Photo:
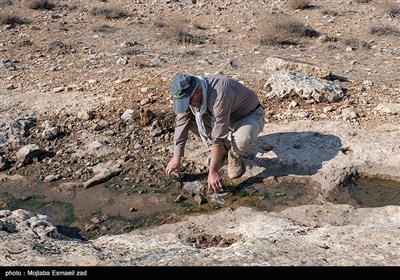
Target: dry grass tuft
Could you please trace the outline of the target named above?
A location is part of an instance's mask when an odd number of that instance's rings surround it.
[[[164,37],[170,40],[174,41],[179,44],[194,44],[199,45],[204,44],[208,41],[211,41],[206,37],[208,36],[194,34],[191,29],[192,29],[192,24],[187,20],[183,18],[176,18],[167,20],[165,24],[166,29],[164,33]]]
[[[96,16],[100,15],[105,17],[107,19],[116,19],[126,17],[127,15],[126,11],[124,9],[121,4],[117,3],[113,3],[108,6],[98,6],[92,7],[91,11],[89,12],[93,15]]]
[[[56,40],[49,43],[47,49],[48,52],[53,52],[59,54],[69,54],[76,53],[76,51],[70,44],[66,44],[59,40]]]
[[[348,38],[343,41],[344,45],[352,48],[356,50],[359,49],[363,50],[367,50],[371,49],[372,45],[367,42],[360,40],[356,38]]]
[[[160,17],[155,17],[157,18],[153,19],[153,23],[155,27],[160,28],[164,27],[166,24],[166,22],[164,18]]]
[[[129,64],[133,66],[141,69],[145,68],[149,68],[157,66],[154,63],[145,57],[141,56],[135,56],[129,60]]]
[[[331,16],[337,16],[338,14],[338,12],[333,10],[325,9],[324,8],[321,12],[321,14]]]
[[[6,6],[11,5],[14,3],[10,0],[0,0],[0,6]]]
[[[93,31],[97,33],[111,33],[115,31],[117,29],[106,24],[103,25],[97,26],[93,28]]]
[[[301,39],[305,37],[315,37],[319,36],[319,33],[311,28],[306,26],[301,22],[295,19],[292,19],[286,16],[279,15],[275,15],[270,18],[267,18],[263,24],[260,30],[260,45],[297,45],[301,43]]]
[[[25,24],[29,23],[29,21],[25,19],[23,19],[18,16],[10,14],[0,14],[0,24],[7,25],[11,25],[13,26],[18,25]]]
[[[311,1],[309,0],[288,0],[287,5],[288,3],[289,8],[294,9],[292,10],[301,9],[306,9],[311,7]]]
[[[38,10],[50,10],[54,8],[55,6],[54,4],[47,0],[29,0],[27,3],[27,7],[31,9]]]
[[[389,16],[393,18],[397,16],[400,16],[400,4],[396,2],[392,1],[388,2],[385,2],[382,7],[383,7],[384,13],[389,15]]]
[[[383,36],[400,36],[400,31],[398,28],[389,26],[375,26],[370,28],[370,32],[372,35]]]
[[[77,10],[79,6],[77,3],[72,3],[68,6],[68,10],[70,11]]]

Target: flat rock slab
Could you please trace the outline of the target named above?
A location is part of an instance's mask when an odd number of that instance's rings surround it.
[[[244,207],[234,210],[228,209],[215,214],[190,217],[187,221],[164,225],[151,230],[132,232],[124,235],[104,236],[89,242],[74,240],[61,240],[50,238],[37,238],[25,233],[9,234],[0,230],[0,247],[15,251],[24,250],[22,254],[14,255],[12,260],[0,258],[0,266],[24,265],[28,266],[45,265],[78,266],[82,265],[97,266],[276,266],[395,266],[400,265],[400,252],[399,248],[400,232],[400,207],[396,206],[368,209],[355,209],[348,205],[335,205],[327,203],[323,205],[313,205],[290,208],[280,213],[257,212],[249,208]]]
[[[400,134],[400,126],[393,124],[387,124],[375,130],[368,130],[337,122],[330,122],[296,121],[285,125],[279,124],[266,124],[258,139],[244,156],[246,171],[242,177],[236,180],[237,184],[249,179],[261,181],[268,178],[287,176],[298,177],[307,177],[319,184],[322,199],[336,187],[356,173],[389,178],[395,180],[400,180],[400,148],[399,144]],[[186,157],[202,165],[209,153],[201,143],[190,143]]]

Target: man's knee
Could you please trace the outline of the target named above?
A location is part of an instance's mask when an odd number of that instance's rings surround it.
[[[236,148],[242,153],[246,152],[248,150],[255,140],[254,138],[249,135],[245,135],[238,138],[236,142]]]
[[[260,131],[257,126],[252,126],[251,129],[244,129],[246,130],[238,129],[239,130],[233,132],[232,135],[232,145],[237,151],[238,152],[243,153],[247,151],[254,142],[255,142]]]

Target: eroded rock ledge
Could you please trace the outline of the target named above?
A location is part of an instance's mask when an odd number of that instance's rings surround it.
[[[363,208],[355,209],[351,206],[327,204],[313,205],[290,208],[280,213],[257,212],[249,208],[228,209],[215,214],[190,217],[187,221],[161,226],[155,229],[114,236],[104,236],[90,242],[67,239],[62,240],[44,236],[40,238],[24,231],[11,234],[0,230],[0,242],[5,254],[1,257],[0,264],[10,266],[16,265],[33,266],[39,265],[52,266],[167,266],[278,266],[283,265],[296,266],[305,265],[328,266],[346,265],[356,266],[360,265],[395,266],[400,264],[399,242],[400,238],[400,207],[392,206],[370,209]]]

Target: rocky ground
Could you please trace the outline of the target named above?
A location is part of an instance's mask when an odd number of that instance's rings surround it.
[[[178,222],[188,214],[247,206],[269,211],[280,211],[297,205],[323,204],[335,186],[302,178],[319,173],[317,167],[340,152],[353,154],[356,144],[350,141],[352,149],[345,145],[347,135],[324,138],[341,125],[349,126],[348,130],[363,135],[370,131],[376,137],[364,142],[369,144],[357,151],[365,156],[345,168],[347,173],[331,180],[337,185],[358,172],[356,166],[364,166],[361,170],[392,179],[399,178],[398,157],[392,157],[400,148],[388,140],[398,134],[400,121],[399,52],[399,37],[400,3],[395,1],[310,1],[304,8],[296,9],[293,5],[299,1],[11,1],[0,1],[0,164],[1,208],[14,210],[20,208],[50,215],[62,234],[74,237],[93,238],[108,234],[117,234],[152,225]],[[187,72],[199,75],[220,72],[235,77],[256,91],[267,112],[267,122],[264,134],[278,135],[279,128],[300,121],[311,121],[308,125],[298,127],[304,134],[291,135],[286,138],[299,144],[289,151],[300,151],[307,131],[315,131],[332,146],[327,158],[309,159],[315,166],[308,165],[300,158],[286,158],[294,162],[274,165],[262,162],[247,170],[246,177],[236,181],[226,180],[227,191],[223,199],[211,196],[204,189],[207,168],[203,160],[205,153],[193,138],[188,149],[184,177],[178,180],[164,177],[164,168],[170,157],[174,117],[168,92],[169,82],[174,74]],[[261,140],[248,156],[271,151],[283,140],[278,137]],[[288,198],[290,190],[281,190],[280,183],[301,184],[303,196],[296,200]],[[260,189],[265,183],[275,195],[280,193],[273,202],[268,202]],[[378,146],[382,149],[380,154],[369,155],[368,149],[374,150]],[[374,165],[368,168],[358,162],[362,159]],[[268,167],[274,171],[263,175],[261,167]],[[321,132],[322,123],[332,124]],[[309,146],[307,151],[314,151],[316,146]],[[388,164],[376,164],[379,159]]]

